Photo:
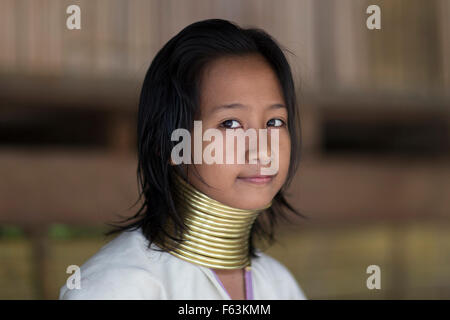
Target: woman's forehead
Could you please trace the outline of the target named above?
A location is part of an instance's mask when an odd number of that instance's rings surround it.
[[[200,104],[206,113],[216,113],[227,109],[221,106],[232,105],[237,109],[245,111],[245,107],[261,106],[265,106],[277,104],[284,104],[280,85],[277,76],[270,66],[263,58],[253,54],[252,56],[220,58],[208,65],[203,75],[200,90]]]

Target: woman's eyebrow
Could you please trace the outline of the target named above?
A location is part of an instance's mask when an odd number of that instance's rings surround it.
[[[238,103],[231,103],[233,104],[228,104],[216,106],[211,109],[210,113],[215,113],[221,110],[236,109],[248,109],[248,107],[249,106]],[[272,104],[267,107],[266,110],[277,109],[283,108],[287,109],[285,105],[283,104]]]

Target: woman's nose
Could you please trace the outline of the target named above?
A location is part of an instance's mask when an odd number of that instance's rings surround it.
[[[257,164],[264,165],[268,165],[272,160],[272,153],[270,140],[271,140],[269,135],[267,129],[263,130],[256,130],[256,137],[257,135],[256,143],[252,143],[248,142],[247,155],[247,160],[249,164]]]

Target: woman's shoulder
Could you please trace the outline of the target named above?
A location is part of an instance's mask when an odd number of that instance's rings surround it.
[[[80,289],[69,289],[65,283],[61,288],[59,298],[62,299],[164,299],[166,294],[164,289],[162,273],[164,268],[170,266],[173,261],[170,254],[154,250],[148,250],[148,242],[140,229],[130,231],[124,231],[105,245],[96,253],[85,262],[80,268]]]
[[[256,249],[257,257],[252,259],[252,267],[254,271],[260,275],[262,279],[266,279],[266,281],[261,283],[269,283],[269,278],[271,283],[279,293],[284,295],[284,299],[293,299],[306,300],[307,298],[297,281],[289,269],[282,263],[273,257],[265,253],[258,249]]]

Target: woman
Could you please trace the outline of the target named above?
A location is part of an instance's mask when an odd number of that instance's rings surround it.
[[[285,199],[284,192],[295,173],[299,163],[300,131],[294,84],[290,68],[282,50],[268,34],[259,29],[243,29],[228,21],[217,19],[210,19],[191,24],[171,39],[156,55],[149,68],[142,87],[138,116],[138,178],[145,201],[136,215],[124,221],[125,225],[117,227],[107,234],[120,233],[81,267],[81,289],[70,290],[64,285],[60,292],[60,299],[307,299],[292,275],[285,266],[255,247],[254,243],[255,235],[274,241],[273,228],[279,217],[285,217],[285,209],[301,216]],[[226,131],[266,129],[271,143],[268,154],[258,153],[244,143],[245,148],[231,145],[228,140],[213,152],[245,157],[246,163],[209,163],[194,161],[180,164],[173,160],[178,140],[173,137],[174,131],[181,128],[196,137],[194,121],[201,123],[201,135],[209,129],[216,129],[216,138],[226,138]],[[194,138],[190,142],[191,148],[183,149],[183,159],[193,158],[191,150],[206,150],[209,144],[208,139],[199,140]],[[263,168],[268,168],[274,160],[277,164],[275,173],[267,175],[261,174]]]

